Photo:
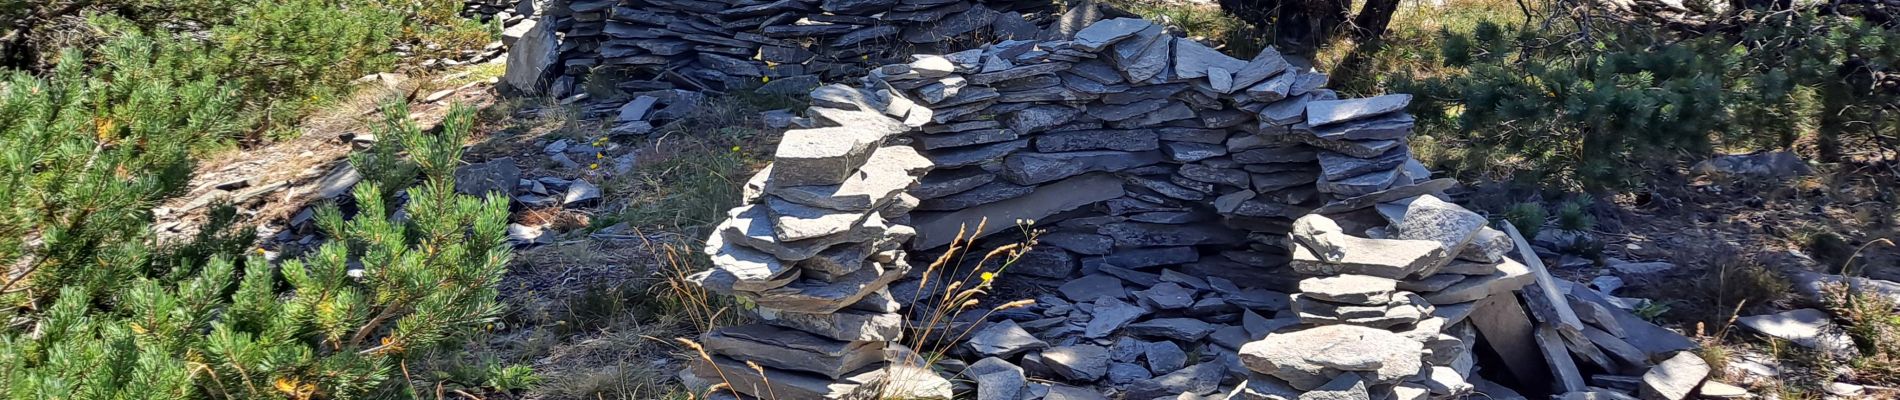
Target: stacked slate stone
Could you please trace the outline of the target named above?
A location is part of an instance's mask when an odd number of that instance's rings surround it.
[[[958,39],[984,34],[999,37],[1031,37],[1041,33],[1039,26],[1025,17],[1024,11],[1035,17],[1052,6],[1043,0],[573,0],[562,13],[550,14],[563,37],[559,57],[568,76],[583,77],[597,67],[615,67],[632,73],[618,85],[636,91],[678,88],[697,90],[722,90],[763,85],[762,91],[796,95],[817,86],[819,82],[863,74],[864,66],[893,59],[912,46],[932,47],[955,46]]]
[[[900,249],[914,250],[914,264],[961,237],[981,243],[1010,242],[1017,220],[1036,220],[1038,245],[1004,272],[1055,288],[1030,307],[995,313],[996,320],[965,321],[974,333],[952,354],[970,361],[960,374],[977,382],[977,399],[1032,397],[1101,398],[1100,386],[1129,399],[1175,398],[1183,393],[1236,398],[1276,398],[1338,388],[1350,398],[1379,398],[1386,393],[1446,397],[1464,393],[1476,334],[1463,320],[1477,300],[1523,286],[1527,269],[1501,257],[1511,247],[1474,214],[1436,199],[1452,181],[1430,179],[1405,148],[1410,125],[1402,96],[1342,101],[1323,87],[1326,77],[1269,52],[1239,60],[1141,19],[1123,18],[1094,22],[1067,40],[1015,40],[873,68],[858,89],[835,84],[813,91],[812,119],[874,131],[875,141],[846,128],[792,129],[770,169],[749,185],[747,200],[708,250],[720,265],[702,279],[713,289],[748,297],[826,285],[835,272],[807,264],[812,257],[905,265]],[[786,324],[780,305],[760,303],[767,325],[817,332],[845,325],[866,333],[870,323],[842,323],[839,310],[883,318],[906,304],[935,296],[913,276],[894,278],[886,268],[874,281],[849,287],[877,304],[798,309],[821,323]],[[885,151],[923,158],[910,173],[918,182],[894,178],[848,203],[780,188],[788,175],[805,185],[845,185],[833,180],[803,181],[830,171],[870,170]],[[879,221],[889,236],[816,240],[803,233],[853,232],[849,224]],[[836,335],[828,339],[849,343],[892,339],[894,335]],[[789,243],[813,243],[794,255],[761,250]],[[737,348],[721,354],[733,361],[764,350]],[[790,222],[825,221],[821,230]],[[892,288],[890,307],[879,288]],[[1302,350],[1266,354],[1264,348]]]
[[[1319,88],[1325,76],[1292,66],[1271,50],[1249,61],[1232,58],[1199,43],[1167,35],[1164,28],[1141,19],[1119,18],[1092,24],[1065,41],[1006,41],[992,46],[940,56],[918,56],[917,62],[874,70],[872,75],[934,110],[933,118],[915,140],[938,167],[912,194],[924,200],[915,214],[920,233],[912,248],[927,249],[948,244],[961,225],[988,217],[990,233],[1010,228],[997,222],[1026,218],[1042,220],[1044,251],[1011,268],[1021,273],[1059,279],[1078,271],[1115,273],[1178,264],[1191,274],[1257,282],[1275,281],[1289,256],[1285,235],[1292,219],[1318,206],[1316,153],[1307,146],[1257,135],[1256,110],[1284,108],[1290,98],[1333,98],[1331,92]],[[1291,280],[1278,279],[1281,289],[1290,289]]]
[[[1491,296],[1513,296],[1515,291],[1533,282],[1529,268],[1503,256],[1513,248],[1503,234],[1485,226],[1483,217],[1428,194],[1377,205],[1390,223],[1354,235],[1327,215],[1311,214],[1295,220],[1293,269],[1304,276],[1290,303],[1303,326],[1273,333],[1241,347],[1241,359],[1252,373],[1245,384],[1235,390],[1235,397],[1253,399],[1293,399],[1312,392],[1357,399],[1423,399],[1460,398],[1470,394],[1476,367],[1471,346],[1476,343],[1476,332],[1466,320],[1479,301]]]
[[[502,26],[509,26],[526,18],[532,11],[533,5],[530,0],[465,0],[461,15],[466,18],[476,19],[481,22],[488,23],[499,19]]]
[[[900,338],[899,307],[885,287],[910,269],[900,245],[913,235],[905,214],[917,201],[903,193],[932,165],[911,147],[891,140],[911,128],[892,118],[906,115],[901,108],[886,116],[887,101],[878,101],[873,94],[848,87],[828,86],[814,91],[811,113],[818,127],[787,131],[777,149],[777,159],[747,184],[744,205],[734,208],[706,242],[714,266],[690,278],[713,292],[743,297],[755,305],[759,323],[712,330],[700,338],[711,359],[690,370],[700,380],[727,383],[740,394],[764,398],[828,399],[854,397],[875,389],[897,347],[888,343]],[[752,370],[748,362],[764,367],[763,375]]]

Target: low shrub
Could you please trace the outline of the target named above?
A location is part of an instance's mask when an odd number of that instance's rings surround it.
[[[192,141],[191,118],[166,119],[152,109],[122,125],[100,111],[135,105],[177,105],[202,92],[145,90],[152,82],[123,84],[141,97],[120,103],[96,103],[111,94],[85,91],[106,86],[77,72],[50,83],[14,75],[0,108],[8,120],[0,140],[8,150],[36,144],[41,151],[5,158],[9,185],[0,185],[8,201],[0,229],[8,233],[0,265],[26,265],[9,273],[0,295],[8,325],[0,328],[0,390],[10,396],[50,398],[334,398],[385,397],[405,387],[393,372],[405,358],[434,349],[457,335],[478,331],[500,311],[495,292],[511,249],[505,243],[506,199],[481,199],[454,194],[452,173],[471,126],[472,109],[454,110],[439,134],[426,134],[408,124],[377,131],[380,147],[400,147],[423,182],[407,191],[406,202],[386,201],[385,185],[410,185],[417,175],[363,181],[354,191],[358,211],[347,217],[335,204],[321,208],[316,221],[329,241],[304,258],[272,262],[259,253],[245,254],[255,235],[233,226],[235,212],[227,207],[216,213],[197,240],[186,246],[161,246],[151,234],[151,204],[176,194],[190,168],[184,149]]]
[[[1402,71],[1387,82],[1390,90],[1417,94],[1412,106],[1423,134],[1433,140],[1454,142],[1468,151],[1448,152],[1441,165],[1485,166],[1487,160],[1524,159],[1525,172],[1552,187],[1594,188],[1630,186],[1685,155],[1703,157],[1720,149],[1787,147],[1812,140],[1824,159],[1839,158],[1843,142],[1868,143],[1889,151],[1900,147],[1889,133],[1900,126],[1889,114],[1900,109],[1900,93],[1877,79],[1900,65],[1900,33],[1855,18],[1806,12],[1753,15],[1734,32],[1691,35],[1637,24],[1596,27],[1586,35],[1567,29],[1521,29],[1484,21],[1468,33],[1442,32],[1438,68],[1428,72]]]

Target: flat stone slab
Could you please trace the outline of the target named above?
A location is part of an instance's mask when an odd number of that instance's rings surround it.
[[[1043,349],[1049,347],[1048,343],[1038,339],[1022,328],[1015,321],[1005,319],[971,334],[966,343],[973,351],[982,356],[1010,358],[1014,356],[1029,351]]]
[[[1321,176],[1316,185],[1321,192],[1348,197],[1365,195],[1388,189],[1398,183],[1399,173],[1397,169],[1369,172],[1358,176],[1337,180],[1332,180]]]
[[[1185,79],[1206,78],[1210,69],[1217,68],[1227,71],[1239,70],[1245,67],[1248,62],[1234,58],[1193,40],[1175,40],[1174,45],[1174,54],[1173,73],[1176,77]]]
[[[1185,342],[1197,342],[1213,332],[1216,327],[1198,319],[1190,318],[1157,318],[1128,325],[1124,330],[1129,334],[1139,337],[1158,338],[1174,340]]]
[[[955,211],[1027,195],[1035,191],[1037,187],[1024,185],[1019,185],[1004,181],[993,181],[986,184],[954,194],[924,200],[917,209],[923,211]]]
[[[1242,233],[1214,224],[1163,224],[1124,222],[1104,225],[1098,229],[1098,233],[1104,234],[1114,239],[1118,246],[1131,247],[1154,247],[1238,244],[1245,237]]]
[[[765,368],[763,373],[732,373],[736,371],[755,371],[745,362],[724,356],[714,355],[710,360],[695,360],[689,371],[699,379],[717,382],[725,379],[733,390],[757,398],[787,398],[825,400],[839,400],[859,398],[864,395],[877,392],[875,388],[865,384],[882,377],[882,371],[876,369],[855,373],[842,379],[826,379],[817,375],[782,370],[774,368]]]
[[[1330,100],[1309,102],[1306,106],[1306,123],[1314,128],[1337,123],[1363,119],[1403,110],[1410,102],[1411,94],[1393,94],[1367,98],[1340,100]]]
[[[1359,274],[1395,279],[1402,279],[1429,266],[1442,265],[1452,257],[1436,242],[1421,240],[1404,240],[1370,239],[1344,236],[1339,242],[1344,256],[1338,261],[1330,262],[1317,258],[1312,251],[1300,246],[1293,249],[1290,265],[1294,271],[1311,275]]]
[[[783,311],[762,307],[757,309],[760,319],[769,324],[790,328],[842,341],[895,341],[901,339],[903,322],[900,314],[847,309],[832,313],[802,313]]]
[[[1737,323],[1758,333],[1790,341],[1801,346],[1823,351],[1830,354],[1847,356],[1859,353],[1852,339],[1835,325],[1827,312],[1817,309],[1807,308],[1766,315],[1761,315],[1737,318]]]
[[[1020,134],[1026,135],[1038,133],[1072,121],[1083,112],[1075,108],[1058,105],[1036,105],[1010,114],[1001,120],[1003,125]]]
[[[883,138],[877,135],[866,134],[863,130],[847,127],[810,128],[786,131],[776,151],[771,180],[778,185],[789,186],[818,185],[835,185],[843,183],[865,163]]]
[[[1535,282],[1535,278],[1528,266],[1508,258],[1496,264],[1496,272],[1483,276],[1470,276],[1443,289],[1422,295],[1431,304],[1454,304],[1480,300],[1490,296],[1504,293],[1522,288]]]
[[[997,176],[979,168],[959,168],[948,170],[934,170],[924,176],[915,187],[905,193],[925,200],[947,196],[970,190],[992,182]]]
[[[505,157],[482,163],[469,165],[458,169],[453,173],[455,192],[462,194],[476,196],[484,196],[492,192],[506,196],[514,194],[518,182],[521,176],[521,171],[512,157]]]
[[[719,293],[730,293],[734,291],[760,291],[786,285],[799,277],[799,270],[767,253],[742,246],[730,244],[721,235],[715,234],[709,237],[706,253],[710,255],[713,267],[688,278],[707,289]]]
[[[1319,152],[1318,157],[1323,177],[1329,180],[1340,180],[1377,171],[1385,171],[1399,168],[1407,161],[1412,159],[1408,148],[1398,148],[1373,158],[1366,158],[1354,157],[1334,152]]]
[[[1426,195],[1416,198],[1407,205],[1404,216],[1388,230],[1392,238],[1399,239],[1428,240],[1437,241],[1449,254],[1459,254],[1489,222],[1486,218],[1457,205],[1441,200],[1437,196]]]
[[[1160,25],[1153,25],[1139,32],[1132,38],[1121,41],[1111,47],[1110,58],[1130,82],[1148,81],[1161,75],[1170,67],[1172,42],[1175,38],[1168,34]]]
[[[765,205],[754,205],[737,207],[728,212],[729,219],[716,228],[716,234],[723,235],[723,239],[732,243],[763,251],[786,262],[805,260],[834,245],[849,242],[866,242],[880,237],[890,230],[880,216],[872,215],[864,219],[861,223],[842,233],[796,241],[779,241],[773,226],[772,218]]]
[[[1235,71],[1231,83],[1231,88],[1236,89],[1247,88],[1283,73],[1291,66],[1278,51],[1269,50],[1261,52],[1240,69]]]
[[[1458,184],[1455,179],[1447,178],[1441,178],[1414,184],[1406,185],[1402,184],[1382,191],[1333,201],[1313,211],[1317,213],[1332,214],[1372,207],[1382,203],[1414,197],[1426,194],[1442,192]]]
[[[1121,279],[1105,274],[1090,274],[1082,277],[1065,282],[1057,289],[1066,298],[1076,303],[1093,302],[1102,297],[1122,298],[1127,296]]]
[[[1184,309],[1192,305],[1195,300],[1195,291],[1174,282],[1165,282],[1154,285],[1150,289],[1132,292],[1142,304],[1152,308],[1163,310],[1173,310]]]
[[[1153,26],[1153,23],[1141,18],[1115,18],[1094,23],[1076,33],[1073,43],[1077,48],[1084,51],[1095,52],[1128,38],[1133,37],[1136,33]]]
[[[1041,353],[1042,363],[1063,377],[1071,380],[1087,382],[1102,378],[1107,372],[1110,362],[1107,349],[1100,346],[1081,344],[1076,345],[1056,347],[1045,350]]]
[[[1300,217],[1294,220],[1290,237],[1311,253],[1313,257],[1321,261],[1334,263],[1341,262],[1346,255],[1344,246],[1353,241],[1336,222],[1322,214],[1312,213]]]
[[[1130,386],[1126,398],[1132,399],[1177,398],[1190,398],[1184,396],[1197,396],[1191,398],[1204,398],[1197,395],[1212,394],[1218,390],[1220,381],[1227,373],[1227,367],[1218,362],[1203,362],[1173,371],[1150,380],[1144,380]],[[1183,397],[1167,397],[1177,395]]]
[[[1135,129],[1133,130],[1093,130],[1045,133],[1036,139],[1035,146],[1038,152],[1048,153],[1090,150],[1144,151],[1159,149],[1160,145],[1156,133],[1151,130]]]
[[[889,265],[872,264],[830,282],[813,279],[800,279],[785,286],[751,294],[741,294],[752,299],[759,306],[794,312],[815,313],[832,313],[851,305],[886,287],[909,270],[909,266],[900,262]]]
[[[814,372],[836,380],[866,366],[884,361],[884,341],[845,342],[822,337],[801,331],[764,324],[749,324],[711,330],[702,335],[700,341],[708,352],[738,359],[752,361],[764,366],[786,370]]]
[[[1022,368],[997,357],[987,357],[970,365],[964,373],[977,383],[976,399],[981,400],[1017,400],[1028,383]]]
[[[1147,308],[1125,302],[1113,297],[1097,297],[1094,303],[1094,312],[1084,332],[1084,337],[1091,338],[1104,338],[1114,333],[1133,321],[1151,313]]]
[[[1391,301],[1393,292],[1397,290],[1398,283],[1395,279],[1363,275],[1346,274],[1327,277],[1308,278],[1300,281],[1299,286],[1302,296],[1330,302],[1363,305],[1385,305]]]
[[[1105,255],[1110,253],[1114,244],[1113,239],[1101,234],[1066,231],[1056,231],[1039,235],[1037,239],[1039,243],[1050,245],[1073,253],[1085,255]]]
[[[843,233],[860,224],[870,213],[866,211],[842,211],[808,206],[784,200],[776,196],[766,196],[765,205],[772,220],[775,236],[780,241],[798,241]]]
[[[1018,153],[1009,155],[1004,161],[1003,177],[1019,184],[1039,184],[1092,172],[1115,172],[1160,163],[1165,158],[1158,152],[1084,151],[1057,153]]]
[[[1421,372],[1420,354],[1425,350],[1421,343],[1386,330],[1348,325],[1328,325],[1303,330],[1270,334],[1263,339],[1245,344],[1239,352],[1241,360],[1248,369],[1279,378],[1298,390],[1315,390],[1325,385],[1343,373],[1358,372],[1372,384],[1395,383]]]
[[[985,129],[951,133],[921,136],[916,138],[918,142],[924,149],[929,150],[1011,141],[1021,138],[1015,131],[1008,129]]]
[[[979,238],[1008,229],[1015,229],[1014,221],[1041,219],[1057,213],[1123,196],[1124,192],[1121,180],[1111,175],[1099,174],[1086,174],[1042,185],[1031,194],[952,212],[940,213],[915,213],[911,215],[917,234],[911,245],[912,249],[930,249],[949,244],[967,224],[969,231],[965,238]],[[984,230],[980,232],[974,230],[985,219]]]
[[[1673,357],[1653,367],[1643,375],[1641,393],[1643,398],[1654,399],[1681,400],[1690,396],[1710,373],[1710,366],[1698,355],[1688,351],[1678,353]]]
[[[874,151],[865,164],[838,185],[776,187],[766,190],[784,200],[809,206],[848,211],[867,211],[882,205],[911,185],[917,182],[917,176],[931,168],[930,162],[910,146],[885,146]],[[766,185],[771,186],[777,183],[769,180]]]

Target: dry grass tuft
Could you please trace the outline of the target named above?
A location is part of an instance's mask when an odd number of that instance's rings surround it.
[[[1710,251],[1711,258],[1702,274],[1693,281],[1693,291],[1683,298],[1688,303],[1674,308],[1677,312],[1688,313],[1689,317],[1682,320],[1718,326],[1728,326],[1738,314],[1753,315],[1755,311],[1769,311],[1774,305],[1790,299],[1793,287],[1785,276],[1732,249],[1726,250]]]
[[[989,221],[985,219],[977,222],[974,230],[961,229],[944,252],[924,270],[917,285],[920,293],[939,293],[924,310],[912,310],[912,316],[923,322],[921,326],[907,317],[908,347],[925,360],[902,360],[898,362],[933,365],[958,345],[981,324],[975,323],[958,330],[955,321],[959,321],[964,312],[981,305],[983,297],[989,294],[995,279],[1035,246],[1038,231],[1031,228],[1033,221],[1015,221],[1025,238],[1020,242],[1004,245],[985,253],[977,263],[967,267],[962,263],[975,244],[975,232],[982,232]],[[985,310],[975,321],[983,321],[997,311],[1034,305],[1034,300],[1023,299],[1003,303]],[[932,281],[947,282],[942,292],[929,291]]]
[[[514,217],[516,223],[532,226],[539,226],[546,225],[552,229],[563,232],[583,228],[590,226],[590,217],[585,213],[556,207],[530,210],[517,213]]]

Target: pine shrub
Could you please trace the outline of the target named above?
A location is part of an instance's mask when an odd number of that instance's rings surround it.
[[[464,197],[453,192],[453,170],[473,121],[472,109],[456,108],[439,133],[424,133],[410,124],[392,124],[370,154],[409,154],[356,167],[410,171],[363,182],[353,191],[358,209],[349,215],[334,205],[323,207],[316,222],[329,241],[303,258],[275,261],[247,252],[255,238],[251,230],[234,228],[235,211],[220,207],[198,237],[182,245],[160,245],[151,233],[151,206],[180,192],[190,170],[189,149],[194,142],[213,140],[228,126],[207,125],[232,111],[227,82],[125,79],[124,62],[83,71],[72,61],[44,80],[13,72],[0,90],[0,161],[7,184],[0,186],[0,265],[9,266],[0,295],[6,325],[0,326],[0,394],[13,398],[380,398],[402,393],[395,369],[404,358],[439,347],[455,336],[479,330],[497,315],[496,287],[510,253],[505,243],[506,199]],[[119,53],[136,54],[150,43],[117,40]],[[401,192],[383,188],[414,183],[419,171],[422,183]]]
[[[1900,148],[1891,136],[1900,123],[1890,116],[1900,106],[1900,94],[1876,79],[1900,66],[1900,33],[1849,17],[1794,13],[1763,14],[1739,33],[1693,36],[1636,25],[1597,27],[1588,37],[1562,30],[1521,30],[1485,22],[1466,34],[1445,31],[1439,44],[1444,73],[1397,76],[1392,90],[1419,94],[1412,104],[1423,131],[1473,150],[1459,153],[1475,160],[1446,160],[1455,165],[1486,165],[1488,161],[1517,157],[1529,162],[1531,173],[1552,186],[1596,188],[1634,185],[1646,173],[1686,155],[1700,159],[1722,148],[1787,148],[1806,137],[1813,137],[1825,157],[1840,150],[1842,141],[1880,141],[1889,149]]]
[[[1502,218],[1519,230],[1522,235],[1529,239],[1536,239],[1547,223],[1548,214],[1541,204],[1533,202],[1525,202],[1517,204],[1506,210]]]

